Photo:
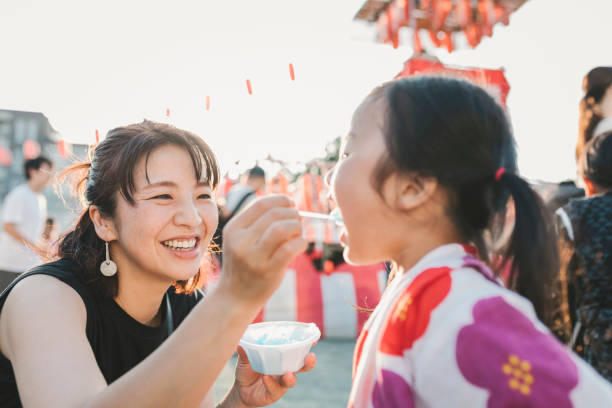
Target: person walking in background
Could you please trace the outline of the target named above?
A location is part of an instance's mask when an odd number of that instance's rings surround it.
[[[575,151],[577,165],[585,145],[594,137],[612,129],[612,67],[594,67],[583,79],[582,86],[584,93],[579,106],[579,131]],[[573,180],[567,180],[560,183],[547,200],[547,206],[553,213],[574,198],[585,197],[585,190],[576,185]]]
[[[557,211],[562,259],[557,296],[561,301],[560,314],[552,330],[560,339],[568,344],[591,365],[610,381],[612,381],[612,188],[612,131],[594,137],[584,146],[579,162],[579,170],[585,186],[586,198],[572,200]]]
[[[579,122],[579,133],[576,148],[576,161],[580,159],[583,148],[592,138],[612,129],[612,67],[595,67],[583,78],[583,87],[584,95],[580,103]]]
[[[222,216],[227,220],[236,214],[255,198],[257,191],[264,187],[265,183],[265,172],[261,167],[256,166],[248,170],[248,172],[246,184],[239,184],[233,187],[228,193],[225,204],[222,210]]]
[[[246,184],[239,184],[232,187],[228,193],[224,205],[220,208],[219,215],[219,223],[214,235],[213,242],[218,249],[222,248],[223,240],[223,228],[229,221],[233,217],[246,207],[249,202],[256,198],[256,193],[265,186],[265,172],[261,167],[255,166],[248,171]],[[216,252],[220,263],[222,261],[222,252]]]
[[[5,199],[1,217],[2,227],[0,233],[0,291],[4,290],[8,285],[12,281],[20,274],[41,262],[44,257],[45,250],[40,244],[47,214],[46,205],[46,199],[41,192],[42,188],[47,185],[51,177],[52,162],[44,156],[40,156],[34,159],[27,160],[24,164],[24,171],[27,181],[10,192]]]

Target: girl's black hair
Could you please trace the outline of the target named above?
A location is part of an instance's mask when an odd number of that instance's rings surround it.
[[[380,160],[373,180],[379,187],[390,173],[396,171],[436,178],[450,193],[449,214],[466,243],[475,243],[483,260],[488,261],[489,256],[483,233],[493,226],[493,221],[505,213],[506,205],[511,197],[516,213],[514,231],[501,256],[511,264],[509,286],[530,300],[541,319],[548,318],[549,287],[558,265],[556,242],[549,215],[540,198],[523,178],[517,174],[516,148],[505,111],[485,90],[466,81],[448,78],[422,76],[414,78],[403,78],[386,83],[372,93],[372,97],[381,96],[385,99],[387,112],[385,134],[387,154]]]
[[[219,181],[219,168],[215,157],[209,146],[198,136],[170,125],[146,120],[140,123],[116,128],[108,132],[106,136],[90,153],[90,159],[73,165],[63,172],[59,182],[71,177],[74,182],[74,190],[85,207],[74,228],[66,233],[60,240],[57,255],[61,258],[72,259],[79,267],[80,278],[102,295],[112,297],[116,296],[118,288],[117,276],[105,277],[99,272],[99,266],[105,257],[105,242],[98,237],[89,214],[89,205],[96,205],[103,216],[114,217],[117,205],[117,200],[120,194],[130,205],[135,205],[133,194],[135,190],[134,179],[135,167],[142,157],[145,161],[145,174],[148,179],[146,167],[150,154],[156,149],[165,145],[174,145],[184,148],[190,157],[196,179],[205,179],[214,190]],[[174,284],[176,291],[190,293],[197,287],[201,271],[196,271],[195,275],[190,281],[179,281]]]
[[[593,136],[593,132],[603,117],[595,111],[594,105],[601,103],[606,92],[612,85],[612,67],[601,66],[592,69],[583,79],[583,87],[584,95],[580,102],[579,119],[579,133],[576,148],[576,159],[579,160],[584,147]]]
[[[612,188],[612,131],[602,134],[590,140],[585,146],[579,161],[579,169],[581,176],[588,179],[599,186],[605,188]]]

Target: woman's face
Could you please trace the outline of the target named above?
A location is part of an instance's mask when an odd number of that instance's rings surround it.
[[[339,241],[345,246],[344,259],[353,264],[368,264],[390,259],[388,237],[385,231],[389,221],[386,215],[390,210],[372,184],[372,176],[378,161],[386,150],[383,135],[384,105],[382,98],[369,97],[359,106],[354,114],[349,134],[340,151],[340,157],[331,179],[333,197],[341,212],[345,224]]]
[[[183,148],[175,145],[165,145],[151,152],[145,173],[145,157],[141,158],[135,167],[134,176],[135,191],[133,195],[135,204],[131,205],[118,193],[116,214],[113,218],[118,240],[111,244],[112,257],[117,264],[119,273],[132,273],[155,277],[162,281],[187,280],[196,274],[218,223],[218,215],[211,187],[206,180],[196,180],[190,156]]]

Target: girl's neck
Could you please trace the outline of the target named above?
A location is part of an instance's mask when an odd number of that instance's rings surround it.
[[[404,248],[394,260],[398,267],[395,278],[398,278],[415,266],[423,257],[433,250],[441,246],[448,244],[461,242],[461,237],[451,228],[438,230],[438,233],[432,233],[435,229],[431,230],[429,233],[415,234],[418,238]]]

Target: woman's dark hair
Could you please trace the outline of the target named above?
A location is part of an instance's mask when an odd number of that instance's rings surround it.
[[[578,160],[586,143],[593,137],[593,132],[603,117],[594,111],[594,106],[600,103],[606,92],[612,85],[612,67],[596,67],[590,71],[583,79],[583,85],[584,97],[580,100],[579,123],[579,133],[576,148],[576,159]]]
[[[604,188],[612,188],[612,131],[597,136],[589,141],[585,146],[579,161],[579,169],[581,176],[588,179],[597,185]]]
[[[176,128],[171,125],[144,120],[142,123],[116,128],[108,132],[106,136],[90,153],[90,159],[82,163],[78,163],[70,167],[62,173],[61,180],[73,178],[75,190],[85,207],[74,228],[61,238],[58,250],[58,257],[70,259],[80,266],[78,272],[85,283],[91,286],[104,295],[112,297],[116,296],[118,288],[117,276],[105,277],[99,272],[99,266],[105,257],[105,243],[97,236],[89,212],[89,206],[96,205],[103,216],[112,217],[116,212],[118,192],[129,204],[134,205],[134,173],[136,165],[141,158],[145,157],[145,170],[150,155],[155,149],[165,145],[174,145],[184,148],[190,156],[196,178],[201,179],[203,175],[214,190],[219,181],[219,169],[216,159],[209,146],[199,137],[187,131]],[[176,291],[190,293],[196,288],[201,275],[199,270],[194,277],[188,281],[179,281],[174,284]]]
[[[472,243],[477,247],[482,260],[490,260],[483,233],[492,227],[497,215],[503,215],[509,199],[514,203],[516,215],[513,233],[501,256],[512,265],[509,280],[509,286],[530,300],[541,319],[547,318],[547,302],[550,284],[558,262],[554,235],[548,213],[539,197],[524,179],[517,174],[516,153],[515,144],[505,112],[485,90],[466,81],[448,78],[422,76],[391,81],[374,90],[371,97],[382,97],[386,103],[385,140],[387,153],[379,162],[373,176],[374,185],[380,187],[385,179],[394,171],[434,178],[449,192],[450,202],[449,214],[466,243]]]

